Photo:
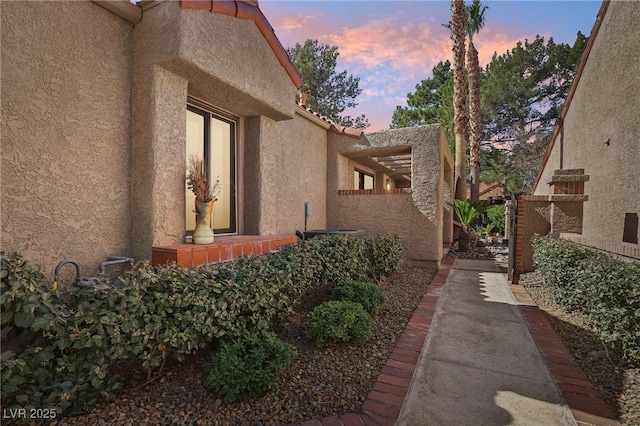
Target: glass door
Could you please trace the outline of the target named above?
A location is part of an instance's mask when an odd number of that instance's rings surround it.
[[[188,163],[190,156],[194,154],[204,159],[207,165],[211,188],[218,180],[220,185],[220,191],[217,195],[213,210],[213,228],[215,233],[220,234],[236,233],[236,167],[235,163],[236,151],[235,131],[236,125],[235,121],[215,114],[188,104],[186,115],[186,158]],[[185,207],[186,229],[189,235],[195,228],[195,198],[192,192],[186,188],[185,182]]]

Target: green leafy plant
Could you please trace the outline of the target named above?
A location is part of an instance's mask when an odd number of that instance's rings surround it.
[[[488,203],[482,200],[473,202],[468,200],[454,200],[454,204],[449,204],[453,207],[455,215],[462,226],[458,240],[459,244],[459,250],[464,251],[468,249],[470,236],[469,231],[470,226],[475,219],[489,207]]]
[[[335,300],[342,300],[360,303],[366,311],[372,316],[378,313],[379,309],[387,300],[385,295],[384,295],[377,284],[357,281],[347,281],[336,286],[332,291],[331,297]]]
[[[368,314],[360,303],[345,301],[328,301],[315,308],[309,315],[310,325],[308,336],[319,348],[331,344],[335,344],[353,342],[360,344],[364,343],[368,338],[370,334],[373,321],[372,317]]]
[[[4,351],[1,356],[2,406],[10,408],[53,408],[59,413],[77,413],[90,410],[99,398],[108,398],[119,386],[116,377],[107,375],[109,355],[102,346],[102,336],[93,335],[80,329],[75,322],[76,309],[67,306],[68,300],[63,293],[49,288],[48,282],[42,273],[33,267],[17,253],[7,254],[1,251],[0,290],[0,303],[2,311],[2,329],[7,331],[7,335],[13,346],[18,346],[17,351]]]
[[[403,259],[403,246],[401,238],[397,235],[393,236],[387,235],[377,235],[366,239],[366,251],[369,262],[369,276],[378,282],[382,281],[398,269],[402,263]]]
[[[338,283],[345,280],[354,279],[366,279],[369,268],[369,262],[366,255],[367,240],[363,238],[344,236],[320,236],[305,242],[315,247],[317,251],[322,254],[319,257],[320,263],[319,267],[316,271],[316,281],[324,283]]]
[[[500,233],[503,233],[505,229],[505,205],[494,205],[487,209],[486,213],[489,221]]]
[[[466,228],[464,228],[466,231],[473,221],[482,213],[486,211],[488,207],[488,203],[485,201],[478,201],[474,202],[467,200],[454,200],[454,203],[449,205],[453,206],[454,212],[459,222]]]
[[[476,225],[473,230],[476,235],[480,238],[485,235],[490,234],[494,227],[492,223],[490,223],[485,226],[480,225]]]
[[[554,236],[535,236],[532,241],[534,250],[533,260],[536,271],[544,278],[544,283],[558,304],[570,311],[579,311],[586,314],[593,329],[608,347],[621,349],[628,360],[640,362],[640,262],[626,262],[616,259],[609,255]]]
[[[397,268],[401,259],[401,243],[397,237],[376,236],[368,238],[324,237],[281,248],[278,252],[259,257],[245,257],[233,262],[202,268],[182,268],[176,265],[152,266],[147,263],[139,263],[117,278],[102,277],[87,288],[74,287],[55,290],[42,273],[16,254],[2,255],[1,288],[2,328],[11,339],[19,339],[22,344],[16,351],[2,353],[2,407],[56,408],[60,414],[73,414],[90,411],[97,400],[111,398],[119,386],[118,378],[110,367],[124,358],[150,375],[161,370],[169,358],[179,359],[218,340],[230,340],[265,332],[289,313],[296,299],[318,286],[352,280],[376,279]]]
[[[273,332],[268,332],[261,335],[249,335],[225,344],[213,354],[211,360],[205,367],[205,384],[218,393],[224,400],[232,402],[239,399],[246,400],[264,395],[265,393],[276,389],[278,385],[278,377],[281,371],[289,366],[296,352],[294,346],[282,341]]]

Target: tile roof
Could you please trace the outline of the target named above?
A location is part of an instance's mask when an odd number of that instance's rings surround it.
[[[328,130],[333,133],[348,136],[354,138],[361,138],[364,132],[361,130],[345,127],[338,124],[333,123],[328,117],[323,116],[306,105],[306,94],[302,94],[300,100],[297,104],[299,110],[303,111],[307,114],[321,120],[325,122],[329,125]]]
[[[274,31],[259,7],[259,2],[255,0],[181,0],[181,8],[186,9],[207,10],[213,13],[226,15],[253,21],[269,44],[272,49],[298,89],[302,84],[302,77],[291,61],[286,51],[276,36]],[[329,119],[314,111],[306,105],[306,96],[301,96],[301,102],[298,103],[299,110],[329,124],[328,130],[333,133],[340,134],[355,138],[359,138],[363,135],[362,131],[342,126],[334,123]]]
[[[479,198],[484,201],[490,197],[500,197],[504,196],[503,190],[499,182],[485,183],[481,181],[479,184]],[[471,189],[467,187],[467,191],[466,194],[467,198],[470,198]]]

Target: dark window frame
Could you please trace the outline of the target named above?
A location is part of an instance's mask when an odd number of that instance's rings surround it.
[[[360,169],[356,168],[354,168],[354,173],[357,173],[358,175],[359,184],[357,189],[361,190],[365,189],[365,176],[371,177],[372,179],[372,188],[375,188],[375,177],[372,173],[366,172]]]
[[[230,174],[229,179],[231,187],[230,196],[230,228],[213,228],[215,234],[237,234],[237,166],[236,162],[237,154],[237,130],[238,120],[215,112],[210,108],[205,107],[189,100],[187,104],[187,110],[204,117],[204,133],[203,144],[204,160],[207,165],[209,181],[213,182],[211,167],[209,160],[210,154],[210,140],[211,118],[230,124]],[[193,229],[187,232],[188,237],[193,234]],[[214,206],[214,215],[215,213],[215,204]]]

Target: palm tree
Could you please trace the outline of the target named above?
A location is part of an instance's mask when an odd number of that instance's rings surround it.
[[[451,38],[453,42],[454,70],[453,69],[454,81],[454,124],[455,146],[455,171],[456,179],[455,198],[461,200],[466,199],[466,150],[467,146],[466,133],[467,126],[466,103],[465,62],[465,29],[466,17],[464,0],[451,0],[451,10],[452,16],[450,24],[451,32]]]
[[[479,66],[478,53],[473,43],[473,35],[479,32],[484,25],[484,14],[488,7],[481,5],[481,0],[473,0],[473,3],[465,8],[467,21],[466,22],[466,33],[469,38],[469,43],[467,61],[467,65],[469,92],[469,118],[470,136],[469,140],[470,150],[471,190],[471,200],[475,201],[479,200],[480,169],[480,142],[481,138],[480,95],[480,71]]]

